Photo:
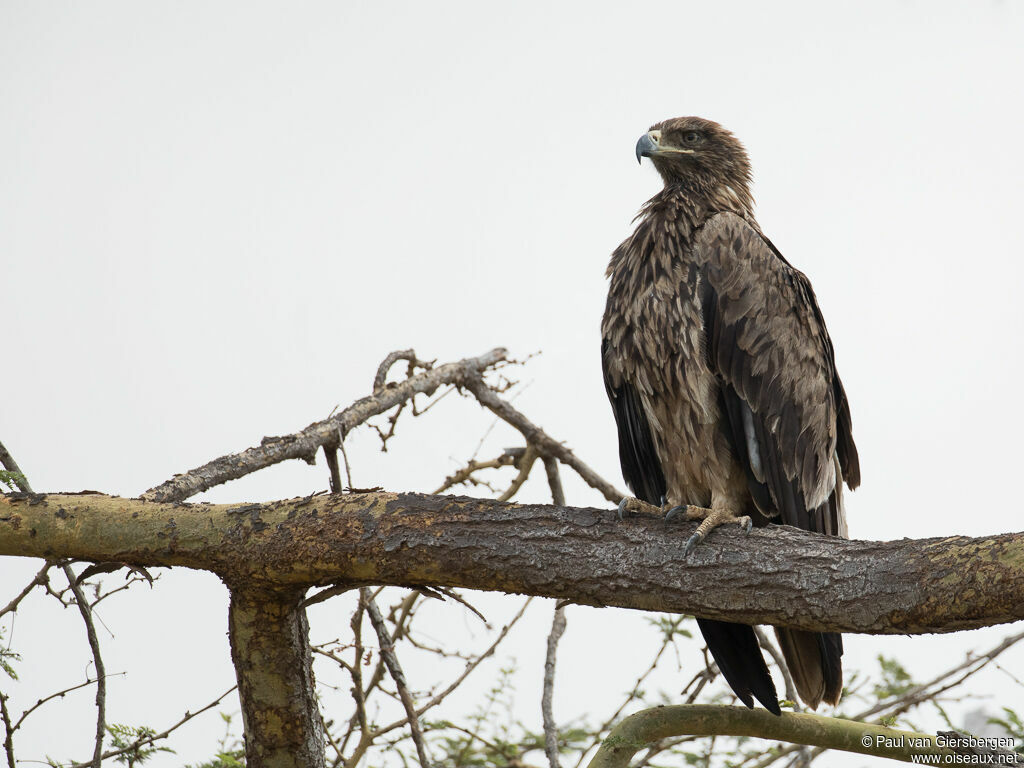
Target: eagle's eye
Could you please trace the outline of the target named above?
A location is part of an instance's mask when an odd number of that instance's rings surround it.
[[[692,145],[699,143],[701,141],[702,137],[700,133],[696,131],[689,131],[684,135],[683,139],[684,143]]]

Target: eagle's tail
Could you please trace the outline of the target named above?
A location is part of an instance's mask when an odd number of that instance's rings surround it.
[[[832,705],[837,705],[842,693],[843,683],[841,658],[843,651],[841,634],[835,633],[820,633],[780,628],[775,628],[776,636],[799,695],[806,705],[815,710],[822,701]]]
[[[754,697],[768,710],[777,715],[781,714],[776,689],[764,660],[754,629],[748,625],[697,618],[697,623],[713,657],[723,675],[739,699],[748,707],[753,708]]]
[[[822,701],[832,705],[837,705],[843,690],[843,680],[841,659],[843,651],[842,638],[839,633],[820,633],[776,628],[776,636],[800,697],[808,707],[815,710]],[[817,508],[810,511],[810,522],[809,529],[821,533],[849,538],[842,495],[843,475],[838,457],[834,457],[836,485],[826,501]]]

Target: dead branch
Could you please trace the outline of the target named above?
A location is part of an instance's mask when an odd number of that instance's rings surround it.
[[[537,451],[531,446],[528,445],[523,455],[516,464],[518,471],[517,475],[509,486],[497,499],[502,502],[511,500],[519,491],[531,473],[534,464],[538,457]]]
[[[167,738],[175,731],[194,718],[217,706],[226,696],[236,690],[237,686],[233,686],[217,698],[204,706],[194,711],[186,711],[182,718],[161,732],[150,734],[137,739],[125,747],[105,752],[101,755],[103,760],[128,754]],[[75,763],[68,768],[85,768],[91,763]]]
[[[673,643],[676,630],[686,617],[681,616],[673,619],[672,631],[663,633],[662,643],[646,670],[641,673],[623,702],[619,706],[594,732],[593,737],[588,746],[581,749],[575,768],[580,768],[589,752],[600,744],[601,738],[620,717],[625,710],[632,702],[641,698],[641,689],[644,683],[655,670],[665,652]],[[693,680],[687,687],[693,686]],[[703,670],[698,675],[703,674]],[[682,692],[686,694],[686,689]]]
[[[618,503],[625,495],[601,477],[563,444],[553,439],[505,400],[501,398],[488,386],[479,373],[467,375],[464,385],[476,398],[480,403],[519,431],[525,439],[528,445],[532,445],[540,455],[552,457],[573,469],[587,484],[599,491],[611,502]]]
[[[12,732],[17,731],[25,720],[36,710],[48,702],[58,698],[62,698],[67,694],[93,684],[97,680],[92,678],[87,678],[84,682],[68,687],[39,699],[31,706],[23,712],[17,721],[13,724]]]
[[[397,361],[402,360],[409,361],[409,376],[412,376],[416,368],[429,371],[437,361],[422,361],[417,358],[414,350],[410,348],[406,350],[394,351],[387,355],[378,368],[373,381],[372,392],[375,394],[385,387],[387,376],[391,368]]]
[[[23,599],[37,586],[48,584],[48,572],[54,565],[50,562],[46,562],[40,569],[30,583],[0,611],[0,616],[15,611]]]
[[[441,703],[464,682],[467,677],[486,659],[491,656],[524,614],[532,599],[527,598],[515,616],[503,627],[489,647],[482,653],[467,663],[463,672],[443,690],[433,696],[424,704],[415,710],[417,716],[421,717],[427,712]],[[408,724],[410,718],[406,716],[389,724],[377,728],[364,734],[354,751],[344,762],[345,768],[356,768],[367,750],[379,737]]]
[[[424,372],[357,401],[340,413],[310,425],[297,433],[281,437],[266,437],[259,445],[236,454],[226,455],[171,479],[145,492],[141,497],[150,501],[181,501],[216,486],[290,459],[301,459],[311,464],[315,462],[315,453],[325,445],[336,445],[340,435],[344,436],[354,427],[409,400],[417,393],[433,394],[439,387],[450,384],[463,385],[506,358],[506,350],[497,348],[481,356],[443,365]]]
[[[16,768],[16,763],[13,742],[13,737],[14,729],[12,726],[9,712],[7,706],[7,697],[0,691],[0,719],[3,723],[5,728],[5,736],[3,744],[6,758],[8,764],[8,768]]]
[[[545,739],[545,750],[549,763],[550,768],[560,768],[559,759],[558,728],[553,713],[552,701],[553,697],[557,645],[566,627],[564,607],[556,607],[551,629],[547,641],[547,650],[544,668],[542,703],[542,714]]]
[[[413,698],[408,688],[402,668],[395,652],[393,643],[378,607],[365,588],[361,593],[361,598],[364,602],[366,610],[378,638],[381,657],[396,685],[399,697],[406,712],[414,744],[422,767],[429,768],[431,764],[425,746],[422,731]]]
[[[498,457],[485,461],[477,461],[471,458],[465,466],[446,478],[432,494],[440,494],[456,486],[467,484],[480,485],[490,488],[490,485],[476,479],[475,474],[481,470],[499,468],[517,464],[525,453],[525,447],[505,449]]]
[[[93,619],[91,606],[86,597],[76,575],[69,564],[64,564],[62,569],[67,578],[85,625],[89,644],[91,650],[96,671],[97,685],[96,699],[97,719],[96,733],[93,756],[91,762],[87,764],[95,768],[100,768],[102,757],[102,749],[106,731],[105,711],[106,707],[106,675]]]

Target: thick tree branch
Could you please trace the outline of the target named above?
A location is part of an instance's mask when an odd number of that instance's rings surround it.
[[[833,631],[904,634],[956,631],[1024,619],[1024,534],[872,542],[823,537],[776,525],[747,534],[728,528],[716,530],[708,542],[687,558],[682,552],[693,523],[666,524],[659,518],[640,516],[619,522],[613,510],[500,503],[490,500],[405,493],[369,493],[319,496],[249,505],[163,504],[91,494],[0,495],[0,554],[124,562],[141,566],[184,566],[216,572],[232,585],[254,579],[284,587],[343,582],[414,587],[436,585],[571,599],[577,603],[685,613],[715,619]]]
[[[312,671],[306,614],[301,604],[303,592],[302,588],[275,589],[267,583],[254,583],[232,586],[229,619],[232,658],[236,671],[246,742],[246,765],[252,768],[323,768],[325,759],[322,721],[315,705],[315,689]]]
[[[956,742],[957,734],[943,733],[938,737],[894,729],[878,725],[816,715],[784,713],[778,717],[764,710],[739,707],[701,705],[684,705],[647,709],[629,716],[614,728],[590,763],[588,768],[626,768],[634,754],[646,745],[662,739],[683,735],[709,736],[722,735],[764,738],[845,751],[909,762],[918,762],[920,755],[965,755],[964,750],[945,746]],[[1014,760],[1012,753],[992,750],[987,754],[1007,760]],[[1007,764],[1001,760],[993,760],[993,764]]]

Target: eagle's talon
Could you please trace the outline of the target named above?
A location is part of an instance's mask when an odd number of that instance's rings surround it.
[[[629,497],[624,497],[619,503],[617,507],[617,516],[620,521],[624,520],[627,515],[628,509]]]
[[[692,551],[702,542],[705,537],[703,533],[697,531],[689,538],[684,548],[684,557],[689,556]]]
[[[689,505],[676,505],[669,509],[665,514],[664,519],[666,522],[670,522],[678,516],[682,515],[684,519]]]
[[[662,509],[655,505],[635,497],[625,497],[619,503],[617,507],[617,513],[619,520],[623,520],[628,517],[634,514],[655,515],[661,515]]]
[[[753,528],[753,524],[752,520],[750,516],[744,516],[738,519],[740,526],[744,533],[749,535]]]

